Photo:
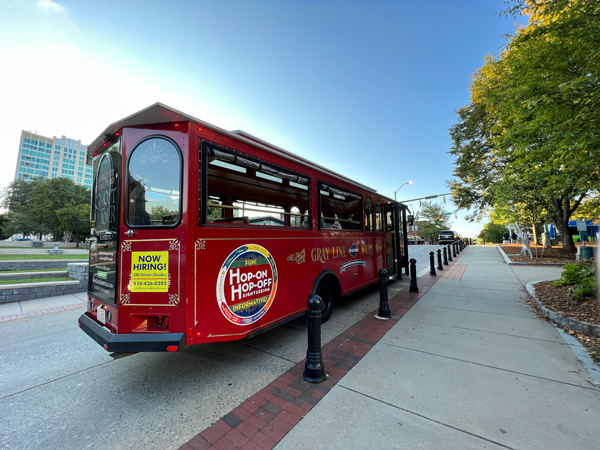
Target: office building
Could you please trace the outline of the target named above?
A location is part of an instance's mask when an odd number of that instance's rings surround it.
[[[81,144],[81,140],[67,139],[64,135],[60,138],[43,136],[23,130],[21,134],[19,153],[15,175],[15,179],[30,179],[36,177],[54,178],[61,177],[68,177],[77,184],[86,186],[90,190],[92,185],[92,166],[86,164],[86,146]]]

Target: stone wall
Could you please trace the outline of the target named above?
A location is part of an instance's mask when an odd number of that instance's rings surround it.
[[[88,286],[88,263],[76,262],[78,263],[68,263],[67,268],[68,276],[75,279],[67,281],[4,285],[0,286],[0,303],[16,302],[63,295],[79,292],[86,291]],[[26,268],[32,268],[31,266]]]
[[[67,268],[68,264],[74,263],[81,264],[82,260],[72,259],[74,260],[22,260],[4,261],[0,261],[0,270],[4,271],[13,270],[41,269],[40,270],[51,268]]]

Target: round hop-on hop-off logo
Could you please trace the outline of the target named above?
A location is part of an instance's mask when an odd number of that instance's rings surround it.
[[[225,317],[231,322],[238,325],[248,325],[257,321],[268,311],[276,295],[278,275],[275,261],[268,251],[260,245],[248,244],[239,247],[230,254],[223,264],[219,272],[216,291],[219,308]]]

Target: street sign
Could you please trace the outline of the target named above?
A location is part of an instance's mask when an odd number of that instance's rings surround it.
[[[449,216],[453,213],[444,213],[441,215],[445,216]]]

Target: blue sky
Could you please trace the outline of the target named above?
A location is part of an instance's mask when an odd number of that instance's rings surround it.
[[[4,163],[0,169],[0,188],[14,179],[20,133],[22,129],[50,136],[63,135],[89,143],[108,125],[158,101],[226,129],[241,129],[360,182],[390,197],[404,182],[413,181],[398,192],[399,201],[445,193],[453,169],[448,130],[456,121],[455,111],[469,102],[469,79],[487,54],[497,54],[505,43],[504,35],[515,30],[515,19],[498,15],[506,8],[502,0],[356,1],[269,0],[89,1],[73,0],[0,0],[0,142]],[[464,236],[475,236],[484,225],[464,222],[465,211],[459,211],[451,227]],[[450,198],[446,196],[445,210],[455,212]]]

